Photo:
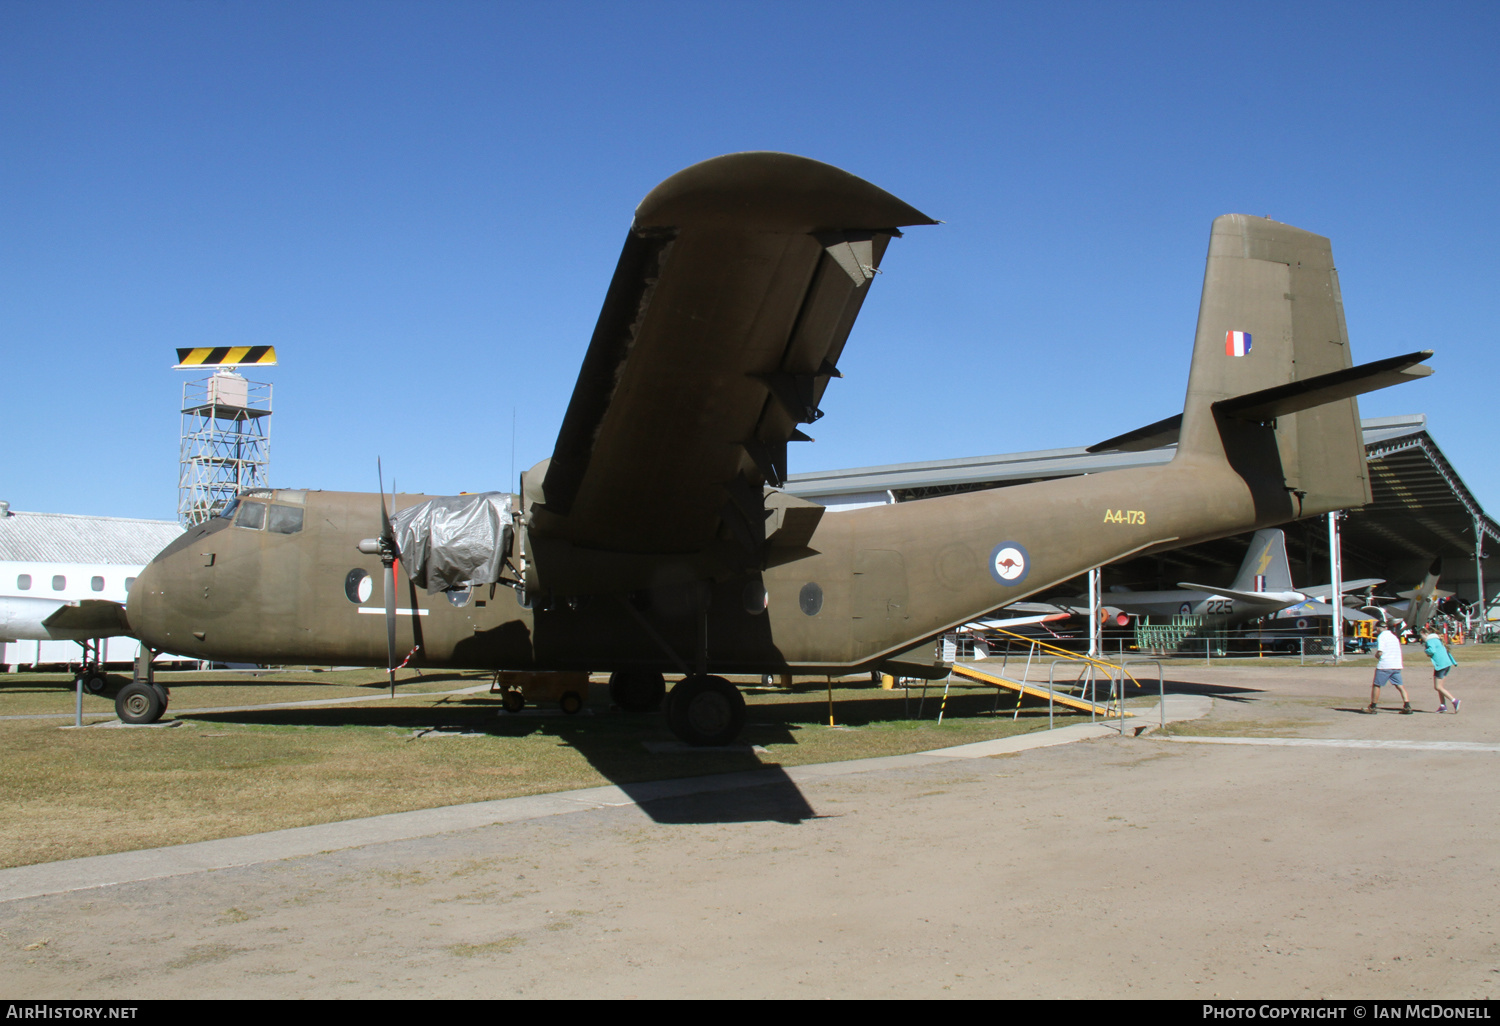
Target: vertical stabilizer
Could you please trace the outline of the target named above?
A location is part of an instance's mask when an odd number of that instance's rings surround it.
[[[1337,275],[1327,238],[1264,218],[1233,214],[1218,217],[1213,224],[1179,447],[1179,459],[1227,459],[1253,489],[1261,522],[1275,522],[1365,504],[1369,490],[1356,400],[1347,398],[1258,424],[1228,417],[1212,409],[1215,402],[1352,367]]]
[[[1291,591],[1293,588],[1283,532],[1278,529],[1263,529],[1255,533],[1232,587],[1237,591]]]

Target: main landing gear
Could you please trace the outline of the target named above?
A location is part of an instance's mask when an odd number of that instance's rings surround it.
[[[609,682],[610,700],[623,711],[629,713],[646,713],[658,711],[666,694],[664,675],[658,671],[638,669],[628,669],[612,672]]]
[[[88,693],[97,695],[106,689],[108,682],[103,671],[104,658],[103,651],[104,639],[87,639],[78,642],[83,650],[82,662],[75,679]]]
[[[686,677],[673,687],[667,698],[666,711],[669,728],[678,738],[690,746],[705,747],[728,745],[736,739],[744,728],[746,716],[745,702],[739,690],[722,677],[694,673]]]
[[[730,744],[739,736],[745,724],[746,708],[741,692],[722,677],[704,674],[689,674],[667,692],[663,675],[659,671],[640,669],[617,670],[610,676],[609,691],[612,702],[626,713],[651,713],[664,706],[669,729],[683,742],[694,747],[712,747]]]

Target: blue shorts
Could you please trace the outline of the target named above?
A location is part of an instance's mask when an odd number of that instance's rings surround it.
[[[1398,687],[1402,687],[1401,667],[1392,669],[1376,669],[1374,679],[1374,686],[1378,688],[1388,684],[1392,684]]]
[[[1434,677],[1440,679],[1445,678],[1449,673],[1453,667],[1449,666],[1434,670]]]

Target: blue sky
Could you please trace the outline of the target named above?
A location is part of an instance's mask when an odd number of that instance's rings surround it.
[[[1500,359],[1496,355],[1500,4],[844,3],[44,2],[0,3],[0,342],[4,373],[0,495],[18,509],[171,518],[175,512],[181,382],[175,347],[275,344],[272,479],[279,486],[373,491],[377,454],[402,490],[442,493],[510,486],[513,416],[517,468],[548,456],[635,204],[661,179],[707,156],[751,148],[793,151],[847,168],[946,222],[894,242],[826,399],[815,445],[794,447],[793,472],[1087,444],[1180,410],[1211,219],[1228,211],[1267,215],[1332,237],[1357,362],[1433,347],[1434,377],[1364,398],[1364,416],[1427,412],[1434,436],[1492,515],[1500,514]]]

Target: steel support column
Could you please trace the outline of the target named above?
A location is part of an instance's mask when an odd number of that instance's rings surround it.
[[[1332,629],[1334,649],[1334,664],[1339,665],[1342,655],[1342,604],[1343,600],[1341,554],[1338,520],[1342,515],[1342,511],[1332,511],[1328,515],[1330,570],[1332,586],[1330,598],[1332,609]]]

